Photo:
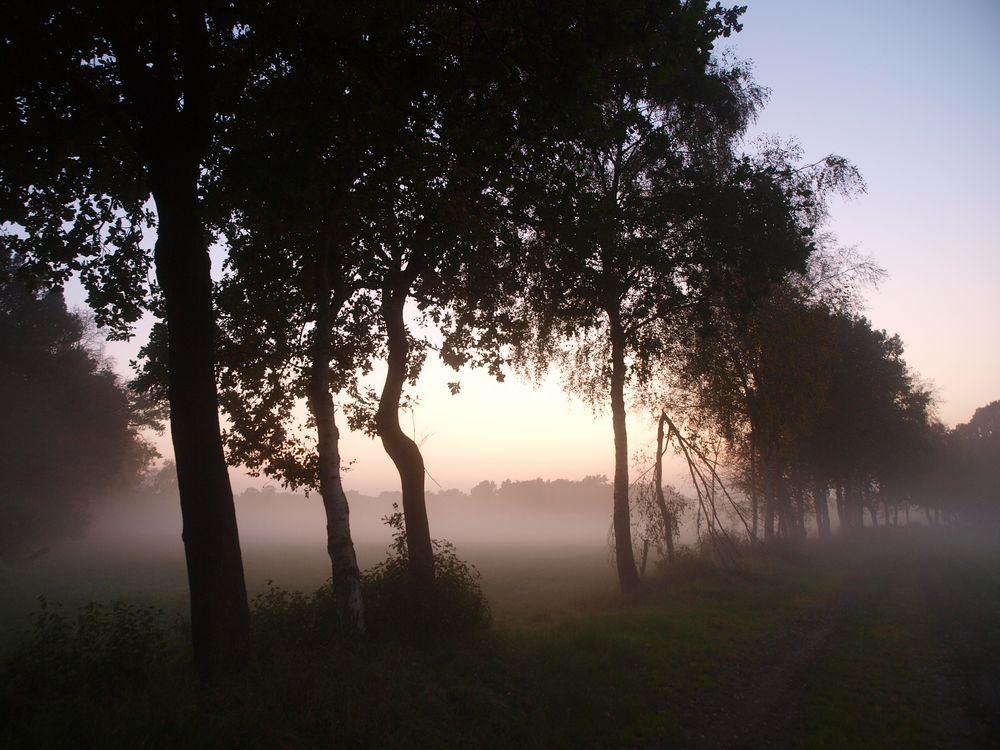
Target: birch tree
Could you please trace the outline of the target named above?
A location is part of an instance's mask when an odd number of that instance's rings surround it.
[[[743,131],[761,101],[761,94],[740,66],[721,64],[712,54],[716,40],[738,30],[740,9],[727,10],[704,3],[671,3],[622,10],[610,22],[614,33],[631,33],[629,45],[604,63],[588,93],[593,106],[576,129],[556,133],[547,145],[540,189],[528,211],[530,290],[527,305],[536,322],[535,349],[522,351],[522,359],[544,366],[561,351],[569,386],[595,402],[610,401],[615,461],[613,515],[616,562],[622,591],[634,592],[639,584],[630,533],[626,391],[629,384],[643,381],[664,349],[663,330],[673,312],[690,303],[716,258],[698,238],[697,205],[704,184],[718,184],[730,161],[733,138]]]

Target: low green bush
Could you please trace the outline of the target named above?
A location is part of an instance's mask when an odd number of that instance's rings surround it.
[[[34,618],[33,627],[20,646],[10,653],[4,666],[4,702],[10,708],[36,700],[64,696],[108,695],[144,686],[160,672],[168,659],[177,651],[179,623],[171,623],[162,610],[116,601],[106,604],[91,603],[79,609],[74,617],[66,615],[59,605],[40,597],[40,607]]]
[[[415,585],[409,569],[408,554],[402,515],[394,504],[395,512],[384,519],[394,532],[387,559],[363,573],[362,586],[369,629],[373,635],[422,640],[439,637],[451,637],[483,628],[491,621],[490,609],[481,587],[481,575],[474,566],[458,558],[454,545],[445,541],[433,540],[435,575],[432,591],[428,592]]]

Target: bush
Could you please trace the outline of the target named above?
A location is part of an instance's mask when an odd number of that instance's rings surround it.
[[[92,603],[80,608],[74,619],[61,613],[59,605],[39,597],[40,607],[28,639],[7,658],[4,671],[7,680],[4,703],[14,710],[13,702],[30,702],[36,698],[105,695],[144,686],[160,672],[172,651],[171,643],[178,626],[169,624],[162,610],[115,601],[107,605]]]
[[[290,642],[311,646],[330,640],[331,635],[337,635],[340,629],[331,582],[327,582],[310,595],[299,592],[291,592],[278,588],[269,579],[267,591],[253,598],[251,602],[253,641],[257,652],[263,654],[271,653]]]
[[[394,503],[394,512],[383,520],[394,530],[388,558],[363,574],[362,583],[367,622],[371,633],[420,640],[442,636],[446,637],[474,631],[487,625],[492,617],[480,584],[481,575],[474,566],[458,558],[454,546],[447,541],[434,540],[435,577],[432,590],[428,593],[415,584],[409,570],[407,548],[402,514]]]
[[[420,642],[439,637],[452,637],[476,631],[491,622],[491,613],[480,584],[480,575],[474,566],[458,558],[454,546],[446,541],[434,540],[435,580],[431,592],[420,590],[410,575],[402,513],[396,511],[384,519],[394,532],[387,559],[362,573],[362,590],[368,634],[377,639],[402,639]],[[254,643],[257,653],[264,655],[286,650],[289,643],[309,647],[339,639],[341,631],[332,584],[328,582],[311,594],[287,591],[276,587],[269,581],[267,590],[251,601]]]

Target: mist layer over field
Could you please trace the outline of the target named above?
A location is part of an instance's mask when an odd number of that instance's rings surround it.
[[[615,576],[608,539],[611,513],[610,486],[602,476],[580,480],[484,483],[469,495],[455,490],[428,493],[428,508],[433,537],[455,544],[458,556],[474,564],[482,574],[482,584],[499,620],[545,618],[613,588]],[[92,600],[118,599],[157,604],[183,614],[188,603],[179,501],[174,491],[132,494],[93,509],[92,521],[79,538],[60,543],[36,558],[7,566],[0,581],[0,606],[9,616],[11,626],[26,623],[39,595],[71,608]],[[236,505],[248,588],[252,597],[272,585],[291,590],[312,591],[330,578],[330,562],[326,550],[326,521],[320,496],[265,490],[249,490],[237,496]],[[385,558],[393,533],[385,521],[399,501],[399,493],[385,492],[373,497],[350,491],[351,527],[361,568],[369,568]],[[693,529],[685,528],[684,537],[693,537]]]

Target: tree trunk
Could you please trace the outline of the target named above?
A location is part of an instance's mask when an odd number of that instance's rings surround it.
[[[205,7],[197,2],[187,2],[153,15],[151,23],[143,23],[143,8],[122,6],[121,12],[109,13],[106,20],[126,104],[137,124],[135,144],[145,164],[159,223],[154,255],[157,280],[162,291],[168,336],[168,393],[171,435],[175,457],[191,603],[192,644],[196,673],[205,680],[217,671],[242,665],[249,639],[249,612],[233,498],[221,440],[215,374],[215,325],[207,234],[202,223],[198,194],[200,169],[211,140],[214,112],[210,98],[210,49]],[[163,77],[173,75],[160,63],[152,67],[144,56],[153,37],[155,47],[181,61],[176,79],[169,82]]]
[[[764,541],[771,542],[774,537],[775,515],[775,496],[773,492],[773,484],[772,491],[765,493]]]
[[[764,483],[764,542],[771,542],[774,537],[774,529],[777,500],[777,492],[776,471],[773,448],[768,430],[765,434],[764,451],[762,455],[761,467]]]
[[[751,535],[751,544],[755,546],[758,541],[759,494],[757,483],[757,463],[755,431],[751,423],[749,442],[749,471],[750,493],[752,520]]]
[[[860,508],[861,504],[860,497],[860,487],[858,482],[852,474],[848,474],[844,487],[844,510],[845,528],[852,532],[858,529],[861,518]]]
[[[330,385],[329,365],[331,357],[330,342],[332,332],[331,287],[328,252],[324,249],[317,263],[317,314],[309,393],[309,406],[315,420],[317,430],[320,491],[327,519],[327,550],[331,561],[333,590],[340,622],[349,633],[362,634],[365,628],[360,575],[350,529],[349,508],[341,477],[341,458],[339,452],[339,437]]]
[[[826,484],[816,479],[814,483],[813,492],[818,535],[821,539],[829,536],[830,532],[830,526],[828,496],[828,488]]]
[[[806,538],[806,494],[800,475],[796,472],[790,496],[790,506],[792,511],[795,535],[801,538]]]
[[[626,377],[625,354],[625,335],[617,310],[609,311],[612,366],[611,381],[611,404],[615,453],[615,467],[613,497],[613,526],[615,542],[615,554],[620,587],[624,593],[634,593],[640,587],[640,580],[633,553],[628,491],[629,485],[628,451],[624,389]]]
[[[656,449],[655,475],[654,480],[656,501],[661,514],[664,526],[664,539],[666,546],[668,563],[674,563],[673,517],[666,504],[662,486],[662,459],[666,448],[664,444],[664,424],[667,416],[662,412],[658,422]],[[642,566],[645,567],[645,558]]]
[[[861,499],[863,504],[863,508],[867,509],[871,518],[872,528],[878,528],[878,520],[869,480],[865,480],[862,485],[861,492]],[[860,522],[858,526],[863,526],[863,509],[859,509]]]
[[[183,535],[191,601],[192,643],[196,672],[206,680],[220,667],[231,668],[243,662],[249,637],[249,612],[233,497],[221,440],[215,374],[214,335],[215,323],[211,297],[210,260],[193,184],[154,194],[159,222],[155,253],[157,279],[163,293],[168,336],[168,385],[171,435],[174,450],[183,523]]]
[[[433,553],[426,507],[424,481],[424,463],[418,447],[403,431],[399,422],[399,409],[402,389],[407,377],[409,345],[403,313],[407,294],[404,282],[397,280],[395,284],[390,284],[383,290],[381,311],[386,328],[388,349],[387,358],[387,372],[376,415],[376,426],[384,448],[396,467],[400,477],[404,520],[410,569],[416,584],[428,588],[433,584],[434,572]]]

